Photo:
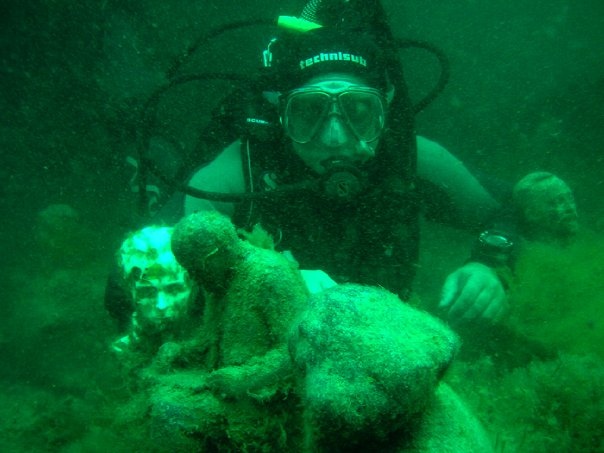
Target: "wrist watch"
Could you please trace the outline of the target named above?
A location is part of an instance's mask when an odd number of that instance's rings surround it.
[[[480,261],[493,266],[499,266],[508,264],[514,244],[512,240],[504,234],[493,230],[486,230],[480,234],[475,252],[476,258]]]
[[[503,234],[496,231],[486,230],[480,234],[479,239],[480,243],[486,247],[492,248],[498,250],[507,250],[511,249],[513,245],[513,241],[509,238]]]

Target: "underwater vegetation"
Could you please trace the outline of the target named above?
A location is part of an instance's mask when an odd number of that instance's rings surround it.
[[[564,248],[540,243],[527,244],[518,261],[516,271],[516,280],[512,288],[511,297],[512,314],[508,322],[510,328],[532,340],[540,343],[555,351],[582,354],[593,353],[604,359],[604,281],[601,277],[604,273],[604,239],[589,233],[583,233],[576,242]]]
[[[525,244],[518,260],[510,295],[511,313],[504,326],[510,333],[499,338],[493,353],[455,364],[448,381],[477,412],[489,432],[496,452],[604,452],[604,428],[601,423],[604,412],[604,323],[603,315],[604,303],[604,238],[582,230],[576,242],[564,247],[535,242]]]
[[[489,433],[496,452],[501,453],[524,452],[528,453],[551,452],[604,452],[604,427],[601,422],[604,412],[604,365],[598,357],[585,355],[562,354],[550,361],[536,360],[525,367],[508,370],[501,367],[493,357],[486,357],[477,361],[456,364],[447,380],[476,411]]]

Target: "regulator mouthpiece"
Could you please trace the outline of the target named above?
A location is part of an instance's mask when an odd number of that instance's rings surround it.
[[[326,165],[327,171],[322,178],[322,182],[323,192],[331,198],[338,199],[343,201],[352,199],[362,192],[364,186],[363,181],[363,175],[361,171],[353,165],[347,162],[337,161]]]

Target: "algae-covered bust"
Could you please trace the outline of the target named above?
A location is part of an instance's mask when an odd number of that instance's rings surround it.
[[[577,210],[573,194],[566,182],[549,172],[534,172],[524,177],[515,185],[513,194],[514,203],[518,210],[524,235],[530,240],[566,244],[574,238],[579,228]]]
[[[160,226],[150,226],[131,233],[123,242],[118,252],[118,266],[122,278],[121,282],[132,299],[134,309],[128,334],[115,341],[112,346],[114,351],[119,353],[127,351],[139,350],[154,354],[164,342],[182,337],[192,321],[191,312],[195,295],[192,281],[187,272],[176,260],[170,248],[172,228]]]

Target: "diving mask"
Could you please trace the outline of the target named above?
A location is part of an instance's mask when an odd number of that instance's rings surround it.
[[[384,127],[385,121],[386,102],[381,92],[373,88],[352,86],[336,93],[329,92],[317,87],[306,87],[294,90],[288,93],[283,100],[281,119],[284,128],[288,136],[294,141],[302,144],[310,142],[315,136],[326,119],[333,114],[339,115],[359,141],[372,142],[378,139]]]

